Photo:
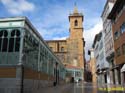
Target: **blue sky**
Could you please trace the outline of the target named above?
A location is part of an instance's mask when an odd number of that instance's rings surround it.
[[[27,16],[28,18],[40,33],[44,39],[64,39],[69,36],[69,22],[68,18],[69,14],[73,12],[75,2],[77,3],[78,11],[83,13],[84,15],[84,24],[83,22],[84,29],[84,33],[83,35],[85,39],[86,43],[86,48],[85,46],[86,52],[86,57],[87,61],[89,58],[87,55],[87,50],[91,47],[93,39],[94,39],[94,35],[99,32],[102,28],[102,24],[101,19],[100,17],[104,7],[106,0],[0,0],[0,8],[1,14],[0,12],[0,17],[4,17],[23,16]]]

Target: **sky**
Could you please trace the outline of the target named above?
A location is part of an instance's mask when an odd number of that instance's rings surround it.
[[[74,7],[75,2],[77,7],[80,13],[83,13],[84,17],[84,20],[83,25],[84,29],[83,36],[86,42],[85,48],[86,60],[89,60],[88,51],[92,46],[93,41],[95,34],[96,34],[102,30],[102,23],[101,16],[106,0],[0,0],[0,17],[11,17],[20,16],[24,16],[28,17],[28,18],[34,26],[39,32],[45,40],[50,40],[63,39],[67,39],[65,38],[69,37],[69,22],[68,17],[70,13],[73,13]]]

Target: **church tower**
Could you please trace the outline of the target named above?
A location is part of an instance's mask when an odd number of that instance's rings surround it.
[[[84,46],[83,30],[83,18],[84,18],[82,13],[79,13],[77,8],[76,5],[75,5],[73,13],[69,15],[69,19],[70,25],[69,31],[70,35],[68,39],[67,40],[67,46],[68,44],[67,48],[68,56],[68,61],[71,65],[80,67],[80,68],[84,69],[84,59],[85,55],[84,52],[84,48],[85,44]]]
[[[85,44],[83,36],[83,23],[84,17],[82,13],[79,13],[78,8],[77,10],[76,4],[73,11],[69,16],[69,25],[70,23],[69,30],[69,34],[70,34],[68,38],[64,40],[48,40],[47,43],[52,50],[62,62],[68,70],[72,71],[72,74],[74,78],[78,76],[83,80],[84,80],[84,74],[83,76],[84,72],[85,55],[84,48]],[[80,72],[78,73],[74,70],[78,69],[76,70]]]

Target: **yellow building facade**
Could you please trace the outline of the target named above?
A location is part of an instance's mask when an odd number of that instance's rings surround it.
[[[90,49],[89,51],[90,59],[90,70],[92,74],[92,83],[95,84],[97,83],[97,79],[96,70],[96,60],[94,54],[94,49]]]
[[[68,38],[64,40],[48,40],[46,41],[49,46],[53,51],[59,58],[65,66],[66,65],[70,65],[80,67],[82,69],[84,69],[84,63],[85,55],[84,50],[85,42],[83,36],[83,18],[84,18],[82,13],[79,13],[77,7],[75,6],[73,13],[69,15],[69,24],[70,22],[69,32],[70,34]]]

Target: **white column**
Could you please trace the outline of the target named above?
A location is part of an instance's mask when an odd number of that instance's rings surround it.
[[[110,84],[113,84],[113,71],[111,69],[109,73],[110,73]]]
[[[118,84],[118,74],[117,69],[113,70],[115,71],[115,84]]]
[[[121,85],[124,85],[124,73],[121,72]]]

